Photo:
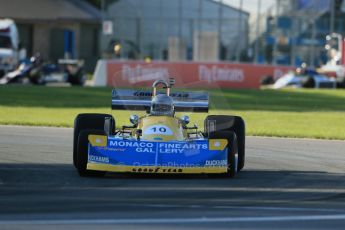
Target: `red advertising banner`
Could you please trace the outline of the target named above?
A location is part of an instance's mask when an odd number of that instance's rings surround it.
[[[259,88],[262,77],[269,75],[274,77],[275,79],[280,77],[288,71],[294,68],[292,67],[275,66],[265,65],[241,64],[228,63],[222,62],[218,63],[200,62],[156,62],[148,63],[136,61],[111,61],[107,63],[107,85],[114,87],[151,86],[153,81],[159,79],[168,79],[171,77],[175,78],[177,87],[221,88],[246,88],[257,89]]]
[[[344,67],[345,63],[345,41],[343,38],[341,46],[342,47],[341,52],[341,65],[343,65]]]

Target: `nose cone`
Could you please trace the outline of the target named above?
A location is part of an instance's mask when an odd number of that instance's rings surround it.
[[[166,116],[150,116],[145,118],[142,121],[141,128],[143,133],[142,138],[142,139],[146,140],[157,141],[164,141],[181,140],[185,140],[183,129],[177,118]]]

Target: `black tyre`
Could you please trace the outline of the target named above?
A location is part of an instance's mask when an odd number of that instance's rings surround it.
[[[263,85],[270,85],[274,84],[274,78],[271,76],[263,76],[261,79],[260,84]]]
[[[205,134],[207,137],[210,132],[223,131],[234,131],[237,137],[238,151],[238,171],[242,170],[244,166],[245,162],[245,124],[244,120],[240,117],[239,116],[217,115],[210,115],[205,119],[204,128]]]
[[[76,153],[77,158],[76,167],[80,176],[87,177],[99,177],[104,176],[105,172],[101,171],[89,170],[87,170],[88,155],[88,146],[89,140],[88,142],[88,137],[90,134],[101,135],[105,135],[105,132],[100,130],[82,130],[79,134],[77,144],[77,155]]]
[[[85,74],[82,68],[81,68],[74,74],[67,72],[68,74],[68,82],[72,84],[73,85],[83,86],[86,80]]]
[[[104,131],[104,122],[106,117],[111,117],[112,121],[112,133],[115,133],[115,121],[113,117],[111,115],[107,114],[98,114],[87,113],[83,114],[80,114],[75,118],[74,125],[73,148],[73,163],[76,168],[77,166],[77,144],[79,133],[83,130],[90,129],[95,130],[99,130]]]
[[[38,85],[42,85],[46,82],[44,82],[44,78],[40,67],[36,67],[32,69],[29,74],[29,81],[33,84]]]
[[[311,76],[310,76],[306,77],[306,78],[302,80],[302,87],[305,88],[315,88],[316,84],[315,79]]]
[[[209,135],[209,139],[227,139],[228,141],[228,169],[227,176],[233,178],[237,174],[238,168],[238,151],[237,138],[235,133],[231,131],[218,131],[216,132],[211,132]]]
[[[345,77],[341,78],[338,78],[337,81],[337,88],[345,88]]]

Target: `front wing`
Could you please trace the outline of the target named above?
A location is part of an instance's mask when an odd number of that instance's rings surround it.
[[[129,140],[121,139],[99,135],[88,135],[89,142],[88,147],[88,158],[87,169],[112,172],[154,173],[176,173],[180,174],[199,173],[226,173],[228,168],[228,160],[227,147],[228,141],[224,139],[198,140],[190,141],[178,141],[160,142]]]

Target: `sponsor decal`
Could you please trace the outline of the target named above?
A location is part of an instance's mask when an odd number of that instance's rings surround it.
[[[110,162],[108,157],[104,157],[100,156],[89,155],[89,161],[93,162],[108,163]]]
[[[227,140],[218,139],[216,140],[210,140],[210,149],[207,142],[202,143],[194,142],[189,143],[179,142],[166,142],[156,143],[144,141],[140,141],[118,140],[111,140],[110,138],[108,147],[111,149],[116,149],[121,148],[129,150],[132,149],[136,152],[156,153],[156,149],[158,153],[175,154],[182,154],[199,153],[200,151],[211,150],[223,150],[227,144]],[[149,132],[143,134],[150,134]]]
[[[167,162],[160,164],[155,164],[155,165],[147,163],[134,162],[133,165],[135,167],[148,167],[146,168],[154,167],[171,168],[189,168],[202,167],[202,165],[193,163],[189,163],[185,162],[186,163]]]
[[[167,68],[157,67],[144,67],[139,64],[132,68],[130,65],[123,65],[122,68],[122,79],[129,82],[130,83],[135,83],[147,81],[152,81],[160,79],[168,79],[169,77],[169,73]]]
[[[153,95],[153,93],[152,92],[142,91],[137,91],[133,93],[133,96],[140,97],[152,97]],[[171,93],[170,96],[174,98],[189,98],[190,95],[187,93]],[[112,96],[116,96],[116,94],[112,94],[114,95]],[[114,92],[116,93],[116,91]]]
[[[130,141],[114,140],[110,140],[109,142],[109,146],[110,148],[125,147],[135,148],[135,151],[138,152],[149,153],[153,153],[155,152],[154,148],[154,144],[151,142],[147,142],[143,141],[139,142],[135,141]]]
[[[143,142],[135,141],[130,141],[114,140],[110,140],[109,143],[109,147],[143,147],[152,148],[154,144],[151,142],[147,142],[141,141]]]
[[[159,151],[159,153],[167,153],[171,154],[184,153],[190,153],[191,150],[196,150],[198,153],[199,151],[198,150],[207,150],[208,148],[207,144],[205,143],[159,143],[158,147]],[[193,151],[194,154],[196,152],[194,151]]]
[[[134,167],[133,169],[132,167],[132,172],[145,173],[183,173],[183,169],[181,168],[170,168],[152,167]]]
[[[220,67],[216,65],[214,65],[210,68],[204,65],[199,65],[199,79],[203,81],[212,82],[224,81],[229,82],[242,82],[245,80],[244,73],[242,69],[236,68]]]
[[[227,160],[206,160],[205,166],[226,166],[227,164]]]
[[[119,165],[115,165],[96,163],[88,163],[87,165],[87,169],[90,170],[108,171],[113,172],[121,172],[144,173],[177,173],[181,173],[185,174],[192,173],[226,173],[227,171],[227,166],[219,167],[210,166],[206,167],[174,167],[150,166],[152,167],[144,166],[131,166]]]
[[[138,86],[147,86],[158,78],[168,80],[171,74],[171,70],[178,70],[178,74],[176,76],[176,86],[184,87],[187,85],[190,87],[201,87],[212,88],[216,87],[225,88],[254,88],[259,89],[262,76],[269,75],[275,78],[279,77],[281,75],[281,71],[284,73],[295,68],[291,67],[287,67],[271,65],[258,65],[234,63],[194,62],[181,62],[177,63],[163,62],[153,62],[149,64],[146,64],[141,61],[130,61],[126,62],[122,61],[111,61],[107,63],[107,83],[109,86],[122,87],[130,87],[134,84]],[[223,84],[215,84],[220,82]],[[278,70],[274,73],[276,68]]]

